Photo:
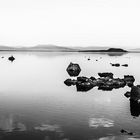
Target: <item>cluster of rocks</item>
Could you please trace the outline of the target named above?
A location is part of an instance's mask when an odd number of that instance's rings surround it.
[[[64,81],[64,83],[68,86],[70,86],[75,85],[77,89],[77,91],[85,91],[83,92],[91,90],[94,87],[98,87],[99,90],[109,91],[115,89],[121,88],[127,86],[132,87],[135,80],[133,76],[129,75],[125,75],[124,78],[120,79],[122,78],[113,78],[113,73],[107,72],[103,73],[98,73],[99,77],[100,78],[90,77],[90,78],[82,76],[77,77],[77,79],[70,79],[70,78]],[[81,71],[81,69],[79,65],[78,64],[70,63],[67,69],[68,74],[71,76],[78,76]]]
[[[76,86],[77,91],[84,92],[88,91],[95,87],[98,87],[98,90],[109,91],[115,89],[122,88],[126,86],[130,87],[131,89],[124,94],[125,96],[126,97],[130,99],[130,111],[132,116],[137,117],[140,115],[140,85],[134,85],[135,79],[132,75],[124,75],[124,77],[122,78],[114,78],[113,75],[114,77],[113,73],[110,72],[98,73],[99,78],[91,77],[90,78],[83,76],[77,76],[80,74],[81,70],[80,66],[78,64],[70,63],[67,69],[68,74],[72,77],[77,77],[72,79],[71,78],[67,79],[64,81],[65,85],[70,86]],[[121,133],[126,133],[130,135],[132,135],[134,134],[125,130],[122,130]]]

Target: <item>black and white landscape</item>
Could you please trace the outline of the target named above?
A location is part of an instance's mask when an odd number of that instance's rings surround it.
[[[0,0],[0,140],[140,140],[140,72],[139,68],[140,64],[140,20],[139,16],[140,10],[140,0]]]

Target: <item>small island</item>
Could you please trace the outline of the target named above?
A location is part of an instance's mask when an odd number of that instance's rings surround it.
[[[103,49],[99,50],[101,49],[97,50],[94,50],[94,48],[90,50],[85,50],[87,49],[83,50],[80,50],[80,52],[101,52],[114,53],[118,52],[119,53],[124,53],[129,52],[125,50],[120,48],[112,48],[101,50]]]
[[[126,50],[119,48],[110,48],[107,50],[102,50],[105,52],[128,52]]]

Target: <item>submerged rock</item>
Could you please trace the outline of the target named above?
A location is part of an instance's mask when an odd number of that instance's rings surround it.
[[[16,59],[12,56],[11,56],[7,59],[12,62]]]
[[[66,70],[67,70],[68,74],[71,76],[78,76],[81,71],[81,69],[79,65],[78,64],[70,63]]]

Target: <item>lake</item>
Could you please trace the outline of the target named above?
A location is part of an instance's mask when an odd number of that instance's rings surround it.
[[[91,53],[65,53],[57,52],[59,53],[51,52],[1,52],[0,55],[0,140],[32,140],[30,139],[39,140],[116,140],[114,139],[136,140],[140,139],[140,119],[139,115],[140,108],[135,108],[128,98],[123,95],[131,89],[126,86],[124,88],[114,89],[111,91],[104,91],[100,90],[96,87],[86,92],[77,92],[76,87],[74,86],[69,87],[64,84],[65,79],[71,78],[68,74],[66,70],[70,62],[77,63],[80,65],[81,69],[79,76],[94,77],[99,77],[97,72],[113,72],[114,77],[123,78],[124,75],[133,75],[135,78],[135,85],[140,84],[140,73],[139,69],[140,63],[140,53],[130,53],[119,56],[113,56],[105,54]],[[110,63],[128,64],[128,67],[112,67]],[[131,136],[120,132],[123,129],[134,133],[134,135]],[[16,59],[12,62],[7,59],[12,54]]]

